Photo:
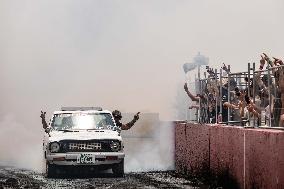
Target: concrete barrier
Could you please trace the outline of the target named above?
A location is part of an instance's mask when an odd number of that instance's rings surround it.
[[[188,170],[192,173],[196,175],[200,175],[207,174],[207,173],[209,166],[209,127],[200,127],[199,124],[193,124],[189,125],[186,125],[186,145],[185,143],[186,149],[185,154],[186,162],[185,160]],[[190,156],[192,158],[186,158]]]
[[[243,184],[242,179],[243,181],[243,169],[242,169],[244,161],[243,155],[244,153],[244,148],[243,131],[241,127],[221,126],[211,126],[210,129],[210,169],[214,174],[218,176],[228,177],[231,179],[225,178],[228,185],[237,185],[239,186]]]
[[[225,183],[227,187],[234,188],[284,188],[284,131],[280,130],[256,129],[249,129],[241,127],[231,126],[208,125],[176,123],[176,130],[175,134],[176,146],[176,171],[185,172],[198,176],[206,174],[206,170],[210,172],[211,178],[214,177],[222,183]]]
[[[261,129],[245,129],[245,153],[246,151],[245,160],[245,168],[246,188],[276,188],[280,189],[284,188],[284,131]]]
[[[179,122],[175,122],[175,158],[175,162],[176,170],[183,173],[187,170],[186,163],[186,153],[184,153],[186,150],[186,129],[185,131],[186,125],[187,124]]]

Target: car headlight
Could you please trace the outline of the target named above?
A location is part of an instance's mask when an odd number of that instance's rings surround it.
[[[52,142],[52,144],[51,142],[49,146],[50,148],[50,152],[54,153],[59,152],[60,148],[60,144],[57,142]]]
[[[116,152],[120,150],[120,143],[117,141],[113,141],[110,143],[110,147],[112,151]]]

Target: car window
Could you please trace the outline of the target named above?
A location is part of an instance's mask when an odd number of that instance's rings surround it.
[[[109,113],[101,113],[93,114],[79,113],[67,114],[63,113],[65,114],[55,114],[52,120],[52,122],[51,126],[56,130],[77,129],[111,129],[114,125],[113,118],[112,120],[112,115]]]

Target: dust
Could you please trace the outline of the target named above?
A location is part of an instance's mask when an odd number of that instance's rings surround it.
[[[24,125],[18,122],[16,118],[12,114],[8,114],[0,118],[0,124],[1,128],[0,137],[0,165],[10,166],[27,169],[34,170],[39,172],[43,172],[43,166],[42,161],[43,163],[42,143],[41,139],[35,133],[31,131]]]
[[[142,172],[149,171],[174,170],[174,135],[173,124],[170,122],[162,122],[158,125],[155,125],[155,129],[152,136],[147,138],[148,137],[134,138],[125,138],[125,151],[126,155],[125,162],[125,166],[126,172]]]

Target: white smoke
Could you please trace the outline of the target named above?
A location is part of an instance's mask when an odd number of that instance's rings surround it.
[[[189,107],[196,104],[196,103],[191,101],[189,97],[187,95],[183,87],[184,85],[184,83],[180,82],[177,87],[176,94],[175,103],[174,101],[173,108],[174,108],[176,117],[174,118],[177,120],[186,120],[191,121],[196,120],[196,109],[189,109]],[[187,82],[188,89],[195,94],[198,94],[196,93],[195,92],[195,83],[193,82]]]
[[[174,128],[172,123],[165,123],[165,122],[161,125],[157,126],[151,138],[125,138],[125,151],[126,155],[125,162],[125,166],[126,172],[134,172],[162,170],[174,170]]]
[[[42,147],[42,140],[43,132],[41,128],[36,129],[18,122],[17,118],[10,113],[0,117],[0,165],[6,166],[10,166],[32,170],[40,172],[44,172],[44,161]],[[174,169],[174,130],[173,125],[169,122],[161,122],[162,124],[149,125],[154,130],[151,130],[152,135],[149,137],[142,137],[124,138],[125,146],[125,152],[126,156],[125,161],[125,168],[126,172],[148,171],[159,170],[170,170]],[[141,129],[146,128],[143,124],[143,113],[137,123],[131,130],[123,131],[127,136],[130,133],[139,134],[136,129],[140,130],[138,124],[140,120]],[[38,116],[39,125],[41,125],[39,117]]]
[[[11,114],[7,114],[0,118],[0,130],[1,128],[0,136],[0,165],[10,166],[14,166],[16,167],[29,169],[41,172],[43,170],[42,163],[43,158],[42,153],[42,141],[40,140],[40,136],[37,135],[41,133],[35,133],[38,131],[31,130],[25,125],[18,123],[15,117]]]
[[[129,111],[145,109],[161,113],[166,120],[172,119],[172,104],[176,90],[176,83],[183,79],[179,67],[172,62],[184,62],[183,57],[188,56],[188,52],[193,52],[199,49],[209,54],[211,62],[230,61],[230,65],[235,65],[237,71],[241,71],[241,64],[252,59],[257,60],[254,52],[263,52],[263,47],[269,47],[269,53],[279,56],[284,55],[282,46],[283,26],[282,22],[283,14],[283,1],[239,1],[231,2],[223,0],[202,2],[204,1],[149,1],[76,1],[72,0],[52,1],[27,1],[1,0],[0,5],[0,34],[0,98],[1,102],[0,113],[0,134],[1,138],[0,161],[13,165],[36,168],[41,157],[42,133],[39,113],[42,108],[49,113],[62,105],[73,105],[82,106],[99,105],[111,110],[122,109]],[[266,34],[276,27],[274,34],[268,38]],[[252,12],[257,2],[259,6],[257,11]],[[206,31],[213,24],[214,30]],[[255,41],[243,47],[247,41]],[[205,10],[206,14],[200,14],[200,10]],[[239,49],[238,54],[231,49]],[[263,19],[267,22],[263,28]],[[191,63],[199,62],[199,58]],[[141,147],[145,151],[152,150]]]
[[[201,55],[199,52],[193,59],[193,62],[191,63],[185,63],[183,66],[184,72],[186,73],[195,69],[199,66],[206,65],[210,64],[209,63],[209,58],[204,56],[205,55]]]

